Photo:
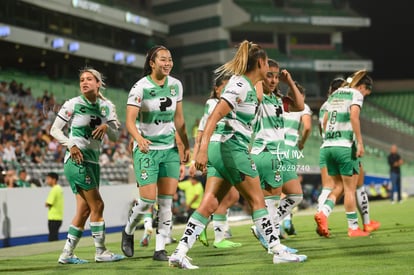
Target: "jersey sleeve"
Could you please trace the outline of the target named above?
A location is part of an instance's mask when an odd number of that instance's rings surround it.
[[[183,99],[183,86],[181,82],[181,81],[178,80],[177,83],[178,88],[179,92],[178,90],[177,102],[181,102]]]
[[[353,94],[351,105],[351,106],[353,105],[357,105],[361,107],[362,107],[363,103],[364,96],[363,98],[363,96],[359,91],[355,91]]]
[[[135,106],[139,108],[141,108],[141,104],[143,97],[143,88],[140,80],[138,82],[134,84],[129,93],[127,101],[127,105],[130,105]]]
[[[304,104],[303,116],[304,115],[310,115],[310,116],[312,115],[312,111],[308,105],[306,104]]]
[[[75,105],[73,100],[67,100],[62,106],[58,113],[58,116],[63,120],[67,122],[72,118],[74,111],[74,107]]]
[[[118,124],[118,119],[116,110],[116,106],[110,101],[108,101],[109,110],[108,119],[109,122],[116,121]]]
[[[233,109],[239,104],[245,100],[247,94],[246,94],[248,89],[243,86],[248,85],[248,83],[240,81],[233,81],[227,85],[226,86],[221,96],[221,99],[224,99],[231,107]]]

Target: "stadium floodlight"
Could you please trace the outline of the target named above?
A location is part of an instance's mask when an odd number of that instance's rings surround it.
[[[52,46],[52,48],[57,49],[62,48],[64,45],[64,39],[62,38],[57,38],[53,39],[51,44]]]
[[[133,64],[131,63],[135,62],[136,58],[134,54],[133,56],[131,53],[131,55],[127,55],[125,59],[125,62],[128,64]]]
[[[80,47],[80,46],[79,42],[70,42],[68,45],[68,51],[72,53],[78,51]]]
[[[119,62],[124,60],[124,53],[122,52],[115,52],[113,56],[113,60],[116,62]]]
[[[8,26],[0,26],[0,37],[4,38],[5,37],[9,36],[11,32],[10,29],[10,27]]]

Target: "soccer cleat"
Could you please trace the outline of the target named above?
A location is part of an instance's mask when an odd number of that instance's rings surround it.
[[[130,235],[125,232],[123,229],[122,234],[121,249],[125,256],[130,257],[132,257],[134,254],[134,234]]]
[[[371,220],[369,224],[364,224],[364,231],[366,232],[370,232],[378,230],[381,224],[381,223],[377,221]]]
[[[298,250],[287,246],[282,244],[280,244],[284,249],[286,251],[289,253],[292,253],[293,254],[298,252]]]
[[[283,223],[283,231],[287,233],[289,235],[296,235],[296,233],[293,223],[292,224],[291,220],[284,220]]]
[[[323,212],[317,212],[319,213],[315,214],[314,218],[317,224],[317,231],[320,236],[329,237],[330,234],[328,226],[327,218]]]
[[[355,229],[355,230],[348,228],[348,236],[351,237],[366,237],[370,235],[369,232],[365,232],[359,228]]]
[[[302,255],[290,253],[285,250],[281,250],[280,252],[274,254],[273,259],[273,263],[276,264],[287,263],[304,262],[307,258],[307,256],[306,255]]]
[[[255,225],[254,225],[252,226],[251,227],[251,231],[254,236],[259,240],[262,246],[265,250],[268,250],[268,244],[267,242],[261,234],[260,234]]]
[[[183,269],[198,269],[199,267],[192,264],[191,263],[190,261],[192,260],[190,257],[186,256],[180,256],[177,254],[172,254],[169,258],[169,266],[172,267],[177,267]]]
[[[221,240],[223,241],[218,242],[214,242],[213,245],[216,248],[226,249],[227,248],[234,248],[242,246],[242,244],[240,243],[233,242],[226,239]]]
[[[95,261],[99,263],[100,262],[114,262],[119,261],[126,258],[125,257],[124,255],[115,254],[109,251],[110,250],[105,250],[103,253],[99,254],[95,254]]]
[[[143,247],[148,247],[150,239],[151,239],[152,233],[152,229],[149,229],[144,231],[144,234],[140,241],[140,246]]]
[[[73,254],[69,255],[65,253],[62,253],[59,258],[58,261],[59,264],[84,264],[89,262],[86,260],[81,259],[77,257],[77,256]]]
[[[168,261],[169,259],[167,255],[167,254],[166,250],[158,250],[160,251],[155,251],[153,255],[153,260],[160,261]]]
[[[201,243],[205,246],[207,247],[209,246],[209,242],[207,236],[206,227],[201,233],[198,238]]]

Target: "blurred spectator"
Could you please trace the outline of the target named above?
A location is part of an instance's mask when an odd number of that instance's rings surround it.
[[[0,84],[0,94],[8,94],[10,92],[9,87],[6,81],[1,81]]]
[[[105,166],[106,166],[112,163],[112,149],[108,147],[106,148],[104,148],[99,158],[100,165]]]
[[[131,158],[129,153],[127,153],[127,152],[124,145],[122,144],[120,144],[116,149],[114,153],[112,158],[114,162],[114,163],[119,164],[126,163],[130,163],[132,162],[132,158]]]
[[[13,163],[17,162],[17,158],[15,152],[15,148],[13,142],[14,141],[8,140],[5,145],[3,149],[3,154],[2,158],[4,163]]]
[[[28,177],[27,173],[25,169],[21,169],[19,172],[18,177],[14,185],[16,187],[31,187],[31,183],[28,181]]]
[[[16,171],[14,169],[10,169],[5,172],[4,181],[5,185],[9,188],[13,188],[15,185],[16,180],[17,182],[17,178]]]
[[[42,152],[42,149],[38,143],[34,143],[34,144],[31,149],[31,162],[34,163],[41,163],[43,162],[43,158],[44,156]]]

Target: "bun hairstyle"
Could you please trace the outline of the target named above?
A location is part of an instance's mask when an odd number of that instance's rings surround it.
[[[373,83],[373,82],[372,78],[368,75],[366,70],[360,70],[356,72],[351,76],[347,78],[345,85],[347,85],[352,88],[365,84],[365,85],[370,86],[372,87]]]
[[[157,46],[154,46],[150,49],[148,51],[146,55],[146,57],[143,70],[142,77],[144,77],[151,74],[152,73],[152,69],[150,65],[150,61],[152,61],[154,62],[158,52],[161,50],[168,50],[165,46],[159,45],[155,45]]]

